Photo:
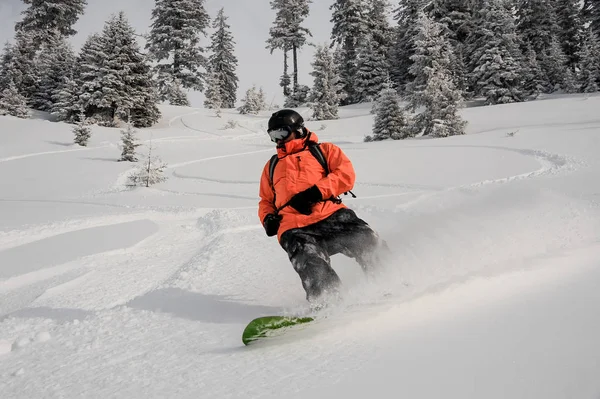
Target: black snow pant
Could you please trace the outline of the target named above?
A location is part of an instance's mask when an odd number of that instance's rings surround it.
[[[331,266],[330,256],[340,253],[355,259],[366,274],[377,268],[379,260],[377,250],[382,247],[387,248],[386,244],[366,222],[357,217],[354,211],[344,207],[325,219],[310,226],[288,230],[281,236],[281,245],[287,253],[294,268],[299,275],[308,301],[313,302],[324,295],[337,292],[341,282],[339,277]]]

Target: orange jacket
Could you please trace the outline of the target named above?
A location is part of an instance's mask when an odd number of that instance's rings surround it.
[[[284,205],[296,194],[309,188],[314,185],[318,187],[324,199],[338,196],[352,189],[355,181],[355,173],[351,162],[339,147],[331,143],[322,143],[320,147],[327,161],[330,173],[326,176],[323,168],[317,159],[311,154],[306,145],[307,140],[318,142],[318,136],[313,132],[308,132],[307,137],[300,139],[295,139],[285,143],[285,147],[276,149],[279,160],[275,168],[273,176],[274,192],[271,186],[269,175],[269,162],[264,166],[261,178],[259,194],[260,198],[258,214],[261,224],[266,215],[274,213],[280,208],[279,214],[282,218],[277,236],[279,241],[284,232],[290,229],[304,227],[319,222],[345,206],[331,201],[323,201],[313,206],[311,215],[303,215],[290,206],[280,209]]]

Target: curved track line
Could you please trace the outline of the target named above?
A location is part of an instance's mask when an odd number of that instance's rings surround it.
[[[249,155],[267,152],[273,152],[272,148],[268,149],[239,153],[217,156],[211,157],[195,160],[183,162],[177,164],[173,164],[167,167],[167,169],[171,169],[190,165],[194,164],[213,160],[231,158],[239,156]]]

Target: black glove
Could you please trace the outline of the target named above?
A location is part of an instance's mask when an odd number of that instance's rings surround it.
[[[290,207],[291,206],[300,213],[306,215],[310,215],[312,212],[312,206],[319,202],[323,199],[320,191],[317,186],[313,186],[308,189],[301,192],[292,197],[289,203]]]
[[[273,214],[269,214],[264,218],[263,222],[263,226],[265,229],[267,236],[271,237],[277,234],[280,226],[280,222],[282,218],[280,215]]]

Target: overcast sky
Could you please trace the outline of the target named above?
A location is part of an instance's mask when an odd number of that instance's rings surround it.
[[[274,18],[274,13],[270,8],[270,0],[206,0],[205,7],[213,19],[220,8],[224,6],[236,43],[236,55],[238,59],[238,71],[239,83],[238,100],[242,97],[246,89],[252,85],[263,86],[270,102],[274,100],[276,104],[283,105],[282,91],[278,84],[283,68],[283,54],[278,50],[271,55],[265,47],[268,32]],[[104,23],[111,14],[121,11],[125,12],[134,28],[141,34],[149,31],[151,11],[154,5],[154,0],[87,0],[89,6],[74,28],[79,32],[71,41],[77,51],[90,33],[101,31]],[[313,0],[310,17],[305,21],[305,26],[312,31],[313,37],[308,40],[318,44],[329,41],[331,28],[329,7],[333,0]],[[14,41],[14,23],[21,19],[21,11],[26,8],[21,0],[0,0],[0,43],[4,44],[7,40]],[[300,52],[299,68],[300,74],[299,83],[312,86],[312,78],[309,74],[311,67],[313,48],[307,45]],[[194,106],[202,106],[202,95],[190,94]],[[208,45],[209,39],[204,39],[204,45]]]

